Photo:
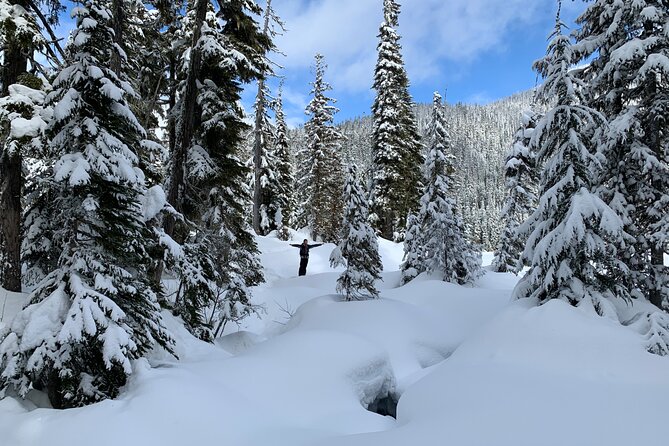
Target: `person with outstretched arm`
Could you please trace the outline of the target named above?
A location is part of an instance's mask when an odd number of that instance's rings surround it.
[[[302,244],[292,244],[289,246],[300,248],[300,259],[299,276],[303,276],[306,275],[306,270],[309,258],[309,252],[311,248],[319,247],[323,245],[322,243],[310,245],[305,238]]]

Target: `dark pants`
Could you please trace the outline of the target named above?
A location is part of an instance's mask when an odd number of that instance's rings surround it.
[[[309,258],[307,257],[301,257],[300,265],[299,270],[299,276],[303,276],[306,275],[306,270]]]

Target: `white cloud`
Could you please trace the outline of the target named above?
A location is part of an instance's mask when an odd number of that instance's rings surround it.
[[[520,28],[532,22],[537,12],[554,3],[549,0],[436,0],[401,0],[400,32],[410,78],[417,83],[442,75],[443,62],[469,63],[489,50],[503,51],[505,38],[513,26]],[[306,69],[312,64],[314,54],[320,52],[325,55],[329,67],[328,76],[336,84],[336,88],[352,92],[360,92],[370,88],[375,61],[378,29],[382,16],[382,0],[290,0],[276,3],[276,7],[287,25],[288,32],[276,42],[287,56],[281,63],[289,70]]]

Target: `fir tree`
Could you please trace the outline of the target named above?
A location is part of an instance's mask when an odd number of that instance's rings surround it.
[[[378,250],[378,243],[376,234],[368,222],[368,212],[364,190],[359,182],[356,165],[350,165],[343,195],[343,200],[345,204],[340,241],[330,257],[331,266],[335,267],[341,265],[347,268],[337,281],[337,292],[345,295],[347,301],[380,297],[374,281],[379,280],[382,266]]]
[[[148,185],[162,184],[164,177],[164,162],[167,156],[167,150],[159,136],[162,131],[160,121],[166,117],[164,99],[168,92],[169,80],[167,76],[169,61],[169,34],[160,30],[165,26],[165,17],[155,9],[149,9],[145,3],[137,0],[125,2],[118,2],[122,8],[122,15],[125,19],[122,26],[122,38],[120,44],[127,54],[128,72],[133,74],[126,79],[131,84],[136,94],[129,100],[131,109],[147,133],[139,150],[140,166],[145,173]]]
[[[156,293],[147,279],[148,259],[145,243],[148,231],[144,223],[139,201],[143,192],[144,175],[138,168],[137,148],[144,132],[129,108],[125,98],[133,93],[129,85],[121,80],[112,69],[112,56],[119,48],[113,45],[112,16],[104,1],[90,0],[74,10],[77,26],[72,37],[68,62],[55,79],[50,101],[54,103],[54,120],[50,131],[52,156],[56,160],[49,182],[49,220],[53,249],[61,250],[57,257],[55,270],[50,271],[31,296],[30,304],[15,319],[8,331],[0,337],[0,383],[3,389],[14,387],[22,397],[33,387],[46,390],[53,407],[73,407],[116,396],[132,371],[130,361],[141,356],[156,345],[170,348],[170,336],[162,325]]]
[[[24,180],[23,175],[23,155],[20,149],[20,145],[12,135],[9,123],[4,124],[0,136],[1,141],[10,140],[0,145],[0,253],[0,286],[11,291],[21,291],[21,255],[22,233],[21,228],[22,206],[21,198]],[[0,97],[7,98],[11,95],[10,89],[16,84],[26,83],[29,58],[34,67],[33,53],[39,48],[47,48],[39,30],[33,13],[29,11],[29,3],[25,0],[13,0],[0,2],[0,45],[2,49],[2,65],[0,73]],[[5,115],[17,112],[16,107],[16,91],[14,91],[14,99],[5,99]],[[28,109],[23,113],[31,113]]]
[[[288,138],[288,130],[283,109],[282,94],[281,86],[274,105],[276,121],[276,130],[273,151],[273,156],[276,162],[275,175],[277,185],[273,200],[269,208],[269,215],[273,217],[281,239],[286,241],[289,237],[288,230],[293,223],[296,204],[294,195],[295,181]]]
[[[261,10],[253,1],[239,0],[227,2],[216,12],[211,4],[200,0],[189,13],[188,22],[191,32],[191,48],[177,109],[175,152],[172,157],[169,201],[185,218],[180,226],[175,218],[166,220],[165,233],[169,236],[176,234],[188,252],[200,255],[201,281],[193,283],[182,275],[183,288],[174,310],[189,320],[188,324],[196,334],[208,333],[212,336],[220,334],[227,321],[240,319],[257,309],[250,301],[250,287],[263,281],[257,246],[246,219],[247,206],[251,201],[250,192],[244,181],[249,171],[240,158],[243,136],[248,130],[240,104],[241,84],[259,79],[267,69],[266,53],[271,45],[268,36],[262,33],[252,16]],[[213,308],[218,309],[216,318],[205,317]]]
[[[493,270],[497,272],[511,272],[516,274],[523,268],[521,259],[526,240],[517,231],[518,226],[530,216],[536,206],[536,199],[535,191],[538,179],[535,156],[530,147],[530,141],[536,124],[537,116],[533,111],[525,111],[522,117],[522,126],[517,132],[505,164],[505,171],[507,198],[502,209],[502,218],[506,223],[492,263]]]
[[[373,176],[371,202],[372,214],[371,218],[375,227],[385,239],[402,239],[407,215],[418,207],[421,185],[422,146],[420,142],[417,125],[413,112],[413,104],[408,90],[409,84],[401,53],[400,39],[396,31],[398,25],[399,5],[395,0],[384,0],[384,19],[379,32],[378,57],[374,77],[374,88],[377,93],[372,109],[373,113]]]
[[[613,208],[622,218],[626,229],[636,240],[628,248],[619,254],[631,269],[631,277],[619,277],[638,290],[657,306],[669,311],[669,270],[664,264],[662,255],[669,252],[667,234],[669,230],[669,166],[667,120],[669,109],[669,38],[666,32],[669,14],[666,2],[662,0],[598,0],[593,2],[577,20],[581,27],[577,34],[577,51],[580,58],[594,56],[585,73],[589,82],[588,91],[591,104],[603,113],[611,124],[598,154],[606,163],[601,178],[600,187]]]
[[[423,259],[424,240],[422,238],[422,228],[418,218],[415,214],[410,214],[407,219],[407,224],[404,243],[404,253],[403,262],[400,267],[401,271],[401,281],[402,285],[406,284],[425,271],[425,267]]]
[[[570,38],[562,34],[563,25],[558,15],[556,25],[545,58],[535,63],[535,67],[545,80],[537,93],[542,100],[555,104],[538,123],[531,141],[532,149],[536,151],[538,162],[544,165],[541,179],[539,205],[533,214],[520,228],[520,232],[529,235],[524,257],[531,268],[513,291],[516,298],[535,298],[540,304],[552,299],[561,299],[575,306],[584,306],[609,317],[618,317],[609,299],[629,297],[624,286],[616,284],[616,275],[627,273],[625,265],[617,259],[619,246],[623,246],[626,236],[621,218],[594,192],[593,181],[600,167],[595,152],[598,140],[607,125],[605,118],[598,112],[582,104],[583,85],[570,70],[574,60]]]
[[[45,132],[51,120],[52,106],[45,106],[46,94],[44,90],[48,88],[40,79],[32,75],[24,74],[20,83],[9,86],[9,95],[0,99],[0,123],[5,134],[4,149],[6,153],[19,153],[24,163],[30,165],[20,196],[24,205],[25,215],[23,227],[34,229],[30,231],[23,231],[21,255],[24,262],[30,263],[30,258],[37,258],[51,249],[51,242],[47,232],[35,229],[39,227],[33,219],[39,219],[45,224],[50,217],[42,212],[46,209],[45,202],[35,202],[41,200],[40,183],[45,176],[46,166],[46,137]],[[34,285],[45,277],[43,272],[37,273],[32,268],[23,273],[22,282],[29,286]],[[3,262],[4,250],[0,242],[0,262]],[[45,265],[41,271],[53,269]],[[31,212],[34,208],[37,212]],[[12,263],[7,261],[8,266]]]
[[[313,240],[320,238],[327,242],[333,242],[338,239],[339,228],[342,212],[341,191],[343,187],[343,179],[341,159],[339,154],[341,135],[337,128],[333,126],[333,116],[337,111],[336,107],[329,104],[335,101],[324,94],[332,87],[324,80],[325,66],[323,55],[317,54],[315,58],[315,79],[312,85],[312,99],[306,109],[306,113],[311,116],[305,127],[307,134],[307,149],[309,158],[308,199],[309,225]]]
[[[264,80],[259,80],[258,85],[258,90],[254,106],[255,112],[254,145],[253,170],[254,174],[253,215],[253,224],[255,232],[260,235],[266,235],[276,228],[275,219],[269,209],[278,185],[275,170],[276,162],[272,148],[274,141],[275,128],[271,122],[268,114],[272,100],[269,89]]]
[[[276,171],[278,162],[274,154],[273,146],[275,138],[276,128],[271,124],[268,113],[274,104],[265,79],[273,73],[268,69],[258,81],[258,89],[254,106],[255,118],[253,153],[254,174],[253,201],[253,227],[257,234],[265,235],[278,227],[276,220],[276,206],[275,201],[281,187]],[[284,25],[278,17],[272,7],[271,0],[267,0],[264,15],[263,33],[272,40],[284,30]]]
[[[452,183],[453,157],[450,153],[450,137],[446,129],[441,96],[435,91],[433,105],[433,114],[429,139],[431,147],[425,163],[426,181],[425,191],[421,199],[421,207],[418,219],[421,225],[421,244],[417,247],[422,250],[422,260],[425,271],[442,276],[443,280],[463,284],[473,282],[481,273],[481,256],[465,238],[461,221],[455,212],[455,202],[450,196],[450,188]]]

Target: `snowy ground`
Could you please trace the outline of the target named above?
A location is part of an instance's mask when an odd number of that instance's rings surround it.
[[[527,302],[510,302],[509,297],[516,280],[515,276],[489,273],[472,289],[421,278],[398,289],[401,247],[382,240],[380,246],[385,268],[381,300],[364,302],[342,302],[333,294],[338,273],[330,270],[327,260],[333,245],[312,250],[308,276],[297,278],[298,250],[273,238],[259,238],[268,283],[255,290],[256,301],[265,305],[266,314],[246,321],[242,327],[228,327],[229,334],[213,346],[195,340],[167,315],[167,322],[176,334],[180,362],[157,351],[148,361],[137,361],[133,378],[120,398],[80,409],[57,411],[10,398],[0,401],[0,446],[212,445],[241,446],[308,445],[374,445],[395,446],[443,444],[493,446],[599,445],[666,444],[669,392],[669,359],[646,354],[641,336],[630,329],[555,301],[538,308]],[[399,400],[396,419],[367,411],[365,407],[384,395]],[[23,295],[0,295],[0,325],[7,322],[23,305]]]

